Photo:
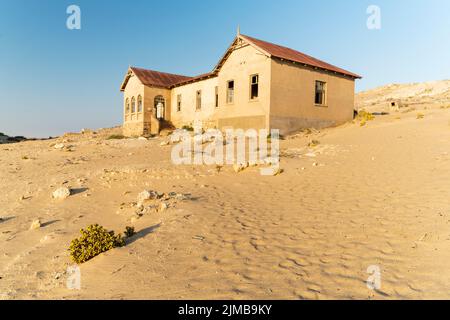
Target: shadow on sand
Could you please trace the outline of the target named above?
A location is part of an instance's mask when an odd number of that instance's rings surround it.
[[[126,245],[128,245],[146,236],[151,233],[152,233],[158,228],[161,226],[161,223],[145,228],[141,230],[131,237],[127,239],[126,240]]]

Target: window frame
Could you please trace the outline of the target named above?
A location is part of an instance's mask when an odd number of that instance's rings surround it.
[[[249,100],[252,101],[257,101],[259,98],[259,74],[251,74],[249,78]],[[256,96],[253,97],[253,86],[256,85]],[[256,77],[256,83],[253,83],[253,77]]]
[[[135,114],[136,112],[136,98],[133,96],[131,99],[131,114]]]
[[[181,112],[182,102],[182,94],[178,94],[177,97],[176,108],[177,112]]]
[[[202,109],[202,90],[197,90],[196,93],[196,103],[195,105],[196,109],[194,110],[199,111]]]
[[[141,95],[138,95],[137,102],[137,107],[136,109],[137,113],[142,113],[143,111],[143,100]]]
[[[322,107],[326,107],[327,105],[327,82],[320,80],[315,80],[314,87],[314,102],[315,106]],[[321,94],[321,102],[320,104],[317,100],[317,94],[320,92]],[[318,85],[319,83],[322,84],[322,90],[318,92]]]
[[[218,108],[219,106],[219,87],[217,86],[215,86],[215,108]]]
[[[125,100],[125,113],[126,115],[130,114],[130,100],[131,99],[127,98]]]
[[[227,81],[226,92],[226,104],[229,105],[233,105],[235,100],[234,98],[235,96],[235,81],[233,80],[229,80]],[[233,83],[232,95],[230,95],[230,91],[229,84],[232,83]],[[231,96],[231,100],[230,102],[230,98]]]

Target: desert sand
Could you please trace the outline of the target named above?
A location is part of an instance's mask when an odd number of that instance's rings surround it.
[[[171,146],[160,146],[167,138],[107,140],[112,133],[120,134],[120,128],[69,134],[50,140],[0,144],[0,299],[415,299],[450,299],[450,106],[448,82],[438,82],[427,85],[393,85],[361,93],[357,96],[357,106],[379,114],[362,126],[358,120],[339,127],[295,134],[280,142],[282,175],[262,177],[256,167],[237,173],[228,165],[219,171],[213,166],[174,166],[170,159]],[[66,286],[66,268],[72,265],[67,249],[81,229],[96,222],[111,230],[119,232],[132,225],[138,233],[124,247],[111,250],[81,265],[81,290],[69,290]],[[171,203],[166,210],[145,212],[141,217],[136,215],[136,198],[144,190],[190,194],[190,198]],[[367,288],[367,267],[377,265],[381,271],[381,288],[374,290]],[[63,200],[52,199],[52,192],[62,186],[70,187],[73,195]],[[388,101],[403,99],[406,105],[398,110],[389,110]],[[37,218],[41,223],[40,227],[29,229]],[[321,143],[314,146],[307,146],[313,139]]]

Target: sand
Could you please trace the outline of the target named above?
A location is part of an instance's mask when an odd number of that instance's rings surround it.
[[[212,166],[174,166],[170,160],[171,146],[159,145],[166,138],[109,140],[105,138],[121,129],[102,130],[97,133],[69,134],[53,140],[0,144],[0,299],[408,299],[450,299],[450,275],[450,109],[427,102],[410,109],[379,116],[362,127],[358,121],[311,134],[301,133],[281,141],[283,173],[277,176],[261,176],[257,168],[248,168],[238,174],[228,165],[219,172]],[[80,230],[92,223],[98,223],[119,233],[132,224],[138,232],[124,247],[111,250],[81,265],[81,291],[66,288],[67,268],[72,265],[67,249]],[[150,212],[137,219],[133,205],[139,193],[147,189],[162,192],[191,193],[191,199],[177,202],[160,212]],[[381,272],[381,288],[374,290],[367,287],[367,267],[378,266]],[[71,187],[73,194],[66,199],[52,199],[52,193],[61,186]],[[312,139],[321,142],[316,147],[307,147]],[[41,223],[39,228],[29,229],[36,219]],[[61,149],[54,148],[59,143],[65,144]]]

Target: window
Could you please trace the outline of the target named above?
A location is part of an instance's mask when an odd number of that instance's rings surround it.
[[[196,94],[196,110],[200,110],[201,108],[201,90],[198,90]]]
[[[232,104],[234,101],[234,81],[232,80],[227,82],[227,102],[228,104]]]
[[[217,108],[219,105],[219,97],[218,92],[218,88],[216,85],[215,90],[215,107]]]
[[[180,112],[181,110],[181,99],[182,97],[180,93],[178,96],[177,94],[177,112]]]
[[[125,112],[127,115],[130,111],[129,97],[128,99],[127,97],[125,104]]]
[[[165,100],[163,96],[161,95],[159,95],[154,98],[154,113],[157,119],[163,119],[165,115]]]
[[[137,110],[138,112],[142,112],[142,98],[139,94],[138,99],[137,106]]]
[[[325,105],[326,103],[326,83],[321,81],[316,81],[315,86],[315,104],[318,105]]]
[[[258,98],[258,89],[259,76],[257,75],[252,75],[250,78],[250,99],[252,100]]]
[[[136,105],[135,101],[135,97],[132,97],[131,102],[131,113],[135,113],[136,112],[136,108],[135,105]]]

